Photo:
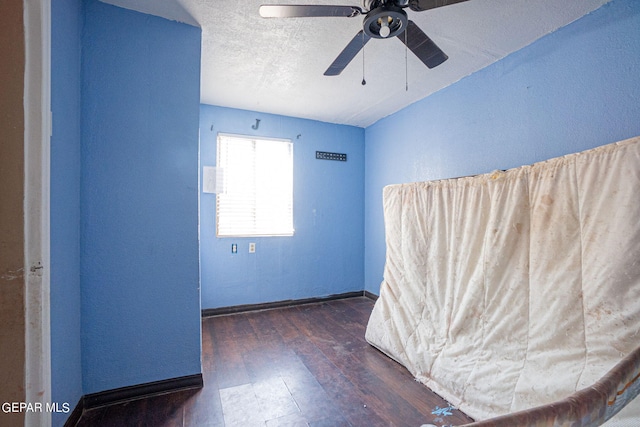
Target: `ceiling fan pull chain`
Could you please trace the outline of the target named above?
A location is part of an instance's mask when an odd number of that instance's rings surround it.
[[[366,85],[365,74],[365,58],[364,54],[365,40],[365,34],[363,31],[362,36],[362,49],[363,67],[363,78],[361,83],[363,86]]]
[[[408,50],[407,35],[407,31],[405,28],[405,89],[408,93]]]

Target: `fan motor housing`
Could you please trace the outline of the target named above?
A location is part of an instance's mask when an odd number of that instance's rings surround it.
[[[363,22],[363,29],[366,34],[373,38],[391,38],[405,31],[408,20],[406,13],[401,8],[390,5],[385,5],[374,9],[367,13]],[[384,36],[380,34],[381,29],[385,24],[386,23],[390,31],[388,35]]]

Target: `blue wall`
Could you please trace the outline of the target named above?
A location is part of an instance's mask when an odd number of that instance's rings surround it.
[[[216,137],[218,132],[292,139],[294,146],[294,219],[295,235],[290,237],[232,238],[217,238],[215,234],[215,194],[202,194],[200,218],[202,297],[202,308],[212,308],[324,296],[354,291],[362,291],[364,276],[363,251],[364,233],[364,130],[359,128],[233,109],[203,105],[201,109],[200,130],[201,165],[216,166]],[[315,151],[323,151],[347,153],[348,162],[315,160]],[[256,253],[248,254],[248,242],[256,242]],[[231,254],[231,243],[238,243],[238,254]],[[261,119],[258,130],[251,129],[257,119]]]
[[[198,139],[201,30],[182,24],[92,1],[84,1],[85,19],[83,38],[82,87],[81,220],[82,340],[83,390],[85,394],[142,383],[200,373],[200,322],[198,246]]]
[[[81,338],[80,235],[80,105],[81,35],[82,17],[80,0],[57,0],[51,3],[52,22],[51,35],[51,107],[52,115],[51,160],[50,245],[51,253],[51,275],[50,296],[52,401],[61,404],[67,402],[72,410],[82,395]],[[63,425],[69,414],[53,413],[53,426]]]
[[[371,126],[366,129],[365,217],[365,289],[377,294],[381,283],[385,256],[385,247],[381,192],[387,184],[437,179],[483,173],[498,169],[507,169],[640,135],[640,2],[632,0],[615,0],[596,11],[494,64]]]

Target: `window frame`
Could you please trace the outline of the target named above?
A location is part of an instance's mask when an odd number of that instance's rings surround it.
[[[218,132],[216,139],[216,166],[222,169],[223,183],[224,188],[222,192],[216,194],[216,238],[223,238],[262,237],[290,237],[295,234],[294,217],[294,205],[293,201],[294,191],[294,145],[292,140],[287,138],[266,137],[262,136],[237,134]],[[253,152],[254,156],[253,161],[260,160],[256,153],[256,144],[263,142],[278,142],[288,144],[291,175],[290,179],[291,189],[290,197],[288,197],[288,215],[290,216],[291,226],[290,231],[276,232],[272,232],[278,230],[268,230],[264,232],[259,231],[259,228],[255,227],[257,215],[254,213],[254,232],[235,232],[232,230],[225,234],[221,234],[220,225],[221,207],[221,199],[227,192],[229,182],[227,173],[224,169],[221,158],[222,153],[221,138],[239,139],[254,144]],[[254,196],[253,202],[257,204],[257,196]],[[253,166],[255,171],[257,163]],[[256,181],[259,179],[254,177]]]

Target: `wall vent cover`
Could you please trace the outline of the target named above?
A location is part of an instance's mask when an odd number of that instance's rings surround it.
[[[334,153],[330,152],[316,151],[316,159],[327,160],[343,161],[347,161],[347,154],[343,153]]]

